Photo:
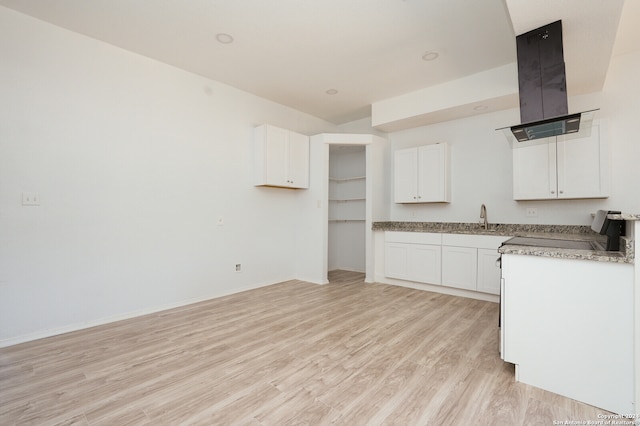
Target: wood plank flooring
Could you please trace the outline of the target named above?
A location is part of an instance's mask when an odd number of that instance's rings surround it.
[[[513,366],[501,362],[498,352],[497,304],[381,284],[364,284],[362,274],[336,271],[330,275],[331,284],[321,286],[298,281],[291,281],[137,318],[0,349],[0,425],[164,425],[187,424],[218,425],[516,425],[552,425],[554,420],[597,420],[597,414],[607,412],[514,381]]]

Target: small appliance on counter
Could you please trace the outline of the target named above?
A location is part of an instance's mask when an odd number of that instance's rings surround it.
[[[620,214],[620,211],[616,211],[598,210],[595,215],[595,218],[592,224],[591,229],[601,235],[607,235],[607,241],[605,250],[610,251],[620,251],[620,236],[625,236],[625,220],[620,220],[610,219],[606,216],[609,214]]]

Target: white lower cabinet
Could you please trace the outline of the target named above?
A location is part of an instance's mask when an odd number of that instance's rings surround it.
[[[446,286],[471,290],[498,295],[500,294],[500,269],[497,263],[499,256],[497,249],[491,249],[468,247],[442,246],[442,284]]]
[[[460,234],[443,234],[412,232],[396,232],[386,231],[385,236],[385,277],[408,280],[422,283],[437,284],[449,287],[498,295],[500,294],[500,269],[497,263],[499,257],[498,248],[510,236],[495,236]]]
[[[634,354],[633,341],[634,303],[634,270],[632,264],[604,262],[585,260],[549,258],[536,256],[505,254],[502,258],[503,292],[501,296],[502,319],[501,336],[503,360],[516,365],[516,380],[552,392],[616,413],[632,413],[638,411],[634,404]]]
[[[421,245],[415,244],[410,247],[408,254],[408,279],[415,281],[436,284],[441,284],[441,270],[440,266],[441,260],[441,247],[433,245]]]
[[[501,272],[499,264],[500,255],[496,249],[490,249],[478,248],[477,273],[477,291],[499,295],[500,293],[500,284]]]
[[[387,277],[432,284],[441,284],[441,236],[437,234],[396,232],[386,232],[385,237],[385,273]]]
[[[388,277],[403,279],[408,279],[408,262],[409,256],[408,254],[410,245],[401,243],[385,243],[385,275]]]
[[[471,290],[476,290],[477,274],[477,249],[468,247],[442,246],[442,284],[446,286]]]

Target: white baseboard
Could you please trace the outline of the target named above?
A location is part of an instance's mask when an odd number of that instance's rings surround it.
[[[421,283],[396,279],[386,277],[379,275],[375,275],[375,282],[399,286],[409,288],[456,296],[497,303],[500,301],[500,296],[491,294],[448,287],[438,285]]]
[[[167,304],[150,307],[143,309],[115,315],[86,322],[71,324],[56,328],[44,330],[0,340],[0,348],[7,347],[31,341],[107,324],[171,309],[201,302],[279,283],[287,280],[278,280],[280,281],[258,283],[229,291],[200,298],[195,298]],[[499,302],[499,296],[434,285],[418,283],[388,278],[376,274],[374,282],[399,286],[416,289],[493,302]],[[328,281],[307,280],[296,278],[291,278],[319,285],[328,284]],[[365,272],[363,271],[351,271],[355,272]]]
[[[0,340],[0,348],[8,347],[22,343],[54,336],[76,331],[128,319],[159,312],[205,301],[271,285],[279,283],[284,281],[277,281],[273,282],[266,282],[249,285],[230,291],[203,297],[184,300],[178,302],[165,304],[97,319],[92,321],[70,324],[60,327],[43,330],[9,338]]]
[[[337,270],[341,271],[354,272],[361,273],[365,273],[365,270],[349,268],[345,267],[338,267],[331,269],[331,271],[335,271]]]

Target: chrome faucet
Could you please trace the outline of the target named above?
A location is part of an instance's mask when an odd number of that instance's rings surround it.
[[[484,228],[486,230],[488,230],[489,223],[488,223],[486,207],[485,204],[482,204],[481,207],[480,215],[480,219],[484,219],[484,221],[481,220],[480,223]]]

